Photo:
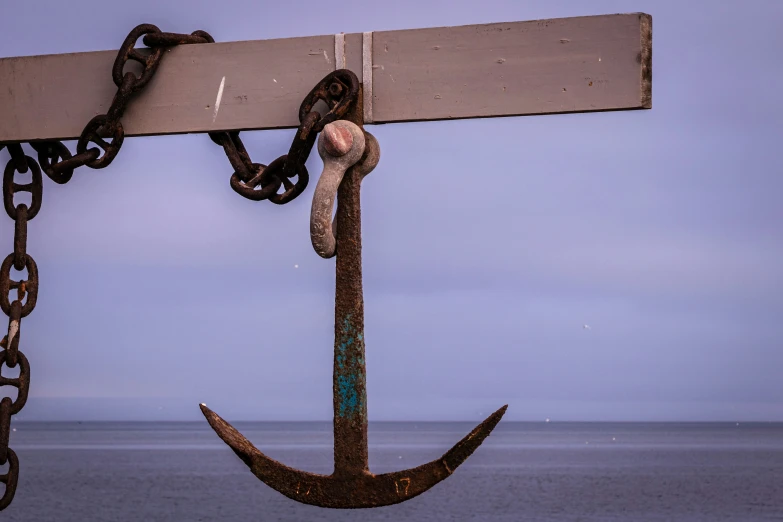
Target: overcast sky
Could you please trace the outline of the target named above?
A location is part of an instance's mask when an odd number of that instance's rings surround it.
[[[219,42],[643,11],[654,15],[653,110],[371,126],[381,145],[382,161],[362,186],[369,420],[476,420],[508,402],[507,420],[783,420],[783,160],[781,156],[783,1],[548,1],[370,2],[298,2],[139,0],[132,2],[58,1],[1,2],[0,53],[1,57],[116,49],[133,26],[147,21],[174,33],[205,29]],[[115,163],[105,170],[80,169],[67,186],[46,181],[42,213],[30,223],[28,248],[42,272],[38,306],[23,323],[22,346],[32,365],[31,393],[21,419],[128,419],[199,420],[202,400],[228,420],[330,420],[335,260],[321,260],[309,244],[308,219],[315,178],[304,195],[286,206],[250,202],[230,191],[228,161],[206,135],[127,139]],[[242,133],[254,161],[266,163],[287,151],[293,130]],[[0,249],[12,250],[13,224],[0,218]],[[322,163],[315,150],[307,166],[316,177]]]

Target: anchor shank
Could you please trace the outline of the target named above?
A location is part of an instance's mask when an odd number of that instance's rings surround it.
[[[338,189],[336,219],[336,281],[335,304],[335,335],[333,380],[334,434],[334,475],[356,475],[369,473],[368,460],[367,417],[364,324],[364,305],[362,283],[360,187],[363,175],[357,165],[347,171]],[[362,127],[362,89],[347,119]]]
[[[334,450],[335,474],[342,473],[356,474],[368,471],[367,415],[364,328],[364,306],[362,285],[360,199],[360,175],[352,167],[346,174],[339,188],[336,219],[337,225],[336,286],[335,307],[335,348],[333,381],[334,403]]]

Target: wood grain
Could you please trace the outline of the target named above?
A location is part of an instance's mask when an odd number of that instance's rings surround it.
[[[652,25],[651,16],[637,13],[435,28],[374,32],[372,36],[372,115],[375,124],[415,121],[651,108],[652,82]],[[145,90],[132,100],[122,120],[127,136],[296,127],[299,104],[315,83],[335,68],[334,35],[182,46],[166,52],[158,72]],[[0,142],[77,138],[89,118],[107,111],[116,90],[110,75],[116,51],[90,52],[0,59]],[[346,65],[362,79],[362,34],[345,34]],[[217,114],[215,110],[217,92],[224,77],[224,89]]]

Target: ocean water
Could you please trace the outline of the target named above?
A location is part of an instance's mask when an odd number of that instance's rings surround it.
[[[0,515],[0,520],[12,522],[169,521],[581,521],[756,521],[783,520],[783,424],[553,423],[501,423],[480,448],[453,475],[424,494],[399,505],[368,510],[330,510],[301,505],[278,494],[257,480],[240,460],[219,440],[206,423],[15,423],[11,441],[21,461],[20,483],[14,503]],[[370,467],[376,473],[413,467],[438,457],[474,427],[469,423],[370,423]],[[331,423],[236,423],[236,427],[265,453],[293,467],[318,473],[331,473],[332,461]]]

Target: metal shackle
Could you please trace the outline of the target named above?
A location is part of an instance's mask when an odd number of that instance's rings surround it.
[[[346,171],[362,158],[365,148],[365,134],[357,125],[345,120],[339,120],[325,126],[318,139],[318,152],[324,162],[324,168],[315,189],[311,206],[310,231],[312,245],[318,255],[327,259],[333,257],[336,251],[336,223],[332,217],[338,189]]]

